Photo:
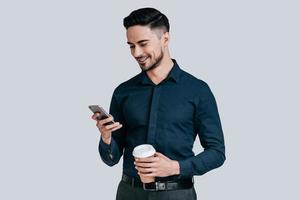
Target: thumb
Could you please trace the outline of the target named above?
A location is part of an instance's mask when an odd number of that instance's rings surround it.
[[[163,153],[157,152],[156,151],[155,156],[164,158],[168,158],[162,154]]]

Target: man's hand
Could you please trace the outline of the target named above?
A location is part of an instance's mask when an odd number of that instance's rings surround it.
[[[154,156],[154,157],[145,158],[141,158],[137,159],[134,163],[139,175],[147,176],[152,177],[165,177],[173,175],[179,175],[180,173],[179,165],[178,161],[172,160],[162,154],[158,152],[156,152]]]
[[[111,140],[111,136],[112,132],[121,128],[122,126],[123,125],[118,122],[113,123],[115,124],[108,125],[104,125],[107,123],[112,121],[113,120],[113,116],[109,115],[111,116],[107,118],[102,120],[97,120],[97,117],[101,115],[98,113],[94,113],[96,114],[92,115],[92,119],[96,120],[97,121],[96,125],[98,128],[101,134],[102,139],[106,144],[110,144]]]

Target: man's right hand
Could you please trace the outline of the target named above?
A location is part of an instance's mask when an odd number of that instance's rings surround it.
[[[93,119],[97,122],[96,125],[98,128],[100,132],[103,142],[107,143],[105,144],[110,144],[111,142],[111,138],[112,132],[121,128],[122,126],[123,125],[118,122],[113,123],[115,124],[107,125],[103,125],[113,120],[113,116],[111,115],[107,118],[102,120],[98,120],[97,117],[101,115],[98,113],[96,113],[92,115],[92,119]]]

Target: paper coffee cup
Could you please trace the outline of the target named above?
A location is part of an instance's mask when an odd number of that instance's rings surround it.
[[[140,145],[134,148],[133,153],[132,153],[135,158],[145,158],[149,157],[154,156],[154,155],[156,151],[152,145],[148,144],[142,144],[144,145]],[[146,177],[141,175],[140,177],[142,182],[144,183],[148,183],[153,182],[155,181],[155,177]]]

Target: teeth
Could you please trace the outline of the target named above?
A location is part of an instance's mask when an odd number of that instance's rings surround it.
[[[143,62],[149,57],[138,59],[139,62]]]

